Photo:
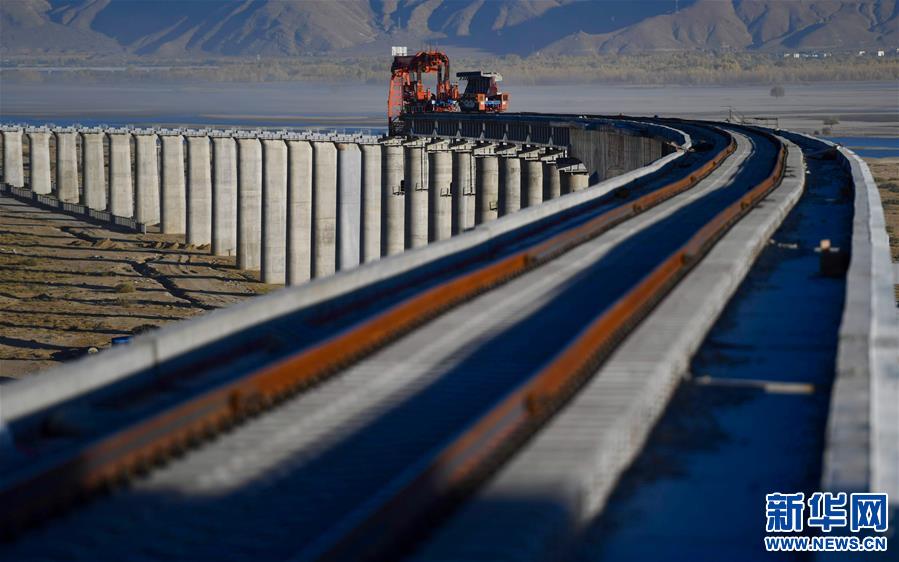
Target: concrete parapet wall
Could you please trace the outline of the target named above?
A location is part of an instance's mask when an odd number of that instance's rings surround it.
[[[835,491],[869,491],[889,493],[892,510],[899,510],[899,321],[894,298],[894,280],[884,214],[879,193],[868,166],[853,151],[839,148],[852,175],[855,191],[851,259],[847,277],[845,305],[839,336],[836,377],[832,393],[826,440],[822,488]]]

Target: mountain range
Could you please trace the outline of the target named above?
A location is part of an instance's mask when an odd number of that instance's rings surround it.
[[[115,54],[171,58],[222,56],[292,56],[312,54],[352,55],[381,53],[391,44],[409,45],[413,49],[429,43],[474,53],[498,55],[625,53],[690,50],[731,51],[850,50],[860,48],[899,46],[899,0],[386,0],[3,0],[0,4],[0,53],[21,55],[68,54],[108,55]]]

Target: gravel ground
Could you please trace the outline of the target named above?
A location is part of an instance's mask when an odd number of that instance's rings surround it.
[[[276,287],[258,282],[255,274],[235,269],[235,257],[211,257],[207,249],[183,245],[183,237],[157,234],[138,234],[111,230],[59,213],[31,206],[10,197],[0,196],[0,382],[30,374],[80,356],[91,349],[108,347],[112,338],[127,335],[200,314],[211,309],[225,306]]]
[[[884,209],[887,228],[890,240],[892,259],[894,263],[899,262],[899,158],[865,158],[878,185]],[[895,291],[897,304],[899,304],[899,284],[896,284]]]

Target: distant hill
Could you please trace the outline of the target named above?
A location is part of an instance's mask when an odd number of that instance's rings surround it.
[[[536,52],[556,54],[623,53],[675,50],[842,50],[878,46],[899,47],[899,2],[895,0],[448,0],[238,0],[170,1],[150,0],[3,0],[0,4],[0,52],[12,54],[123,54],[165,57],[228,56],[380,53],[388,44],[406,44],[413,48],[429,43],[492,54],[530,55]]]
[[[579,32],[568,36],[548,46],[545,50],[549,52],[571,54],[606,52],[628,52],[670,50],[842,50],[878,46],[896,46],[899,42],[899,4],[894,0],[873,1],[791,0],[699,0],[675,12],[648,17],[637,23],[612,32],[595,34]]]

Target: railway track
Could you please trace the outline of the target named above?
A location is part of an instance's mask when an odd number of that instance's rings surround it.
[[[18,559],[53,556],[47,549],[63,549],[75,557],[136,553],[153,557],[234,557],[358,559],[393,555],[408,546],[407,536],[418,536],[419,525],[441,515],[507,457],[567,400],[590,371],[735,221],[777,184],[783,169],[783,146],[771,135],[747,130],[721,133],[706,125],[684,124],[699,136],[705,135],[713,149],[692,158],[672,182],[652,177],[528,238],[515,241],[491,259],[385,295],[357,311],[334,306],[325,320],[316,315],[318,338],[294,353],[261,353],[254,347],[226,372],[212,361],[186,382],[174,378],[102,394],[25,422],[17,438],[19,454],[7,460],[0,498],[23,508],[3,513],[4,528],[45,519],[51,511],[101,487],[150,471],[149,478],[21,537],[7,548]],[[282,401],[282,405],[155,471],[152,467]],[[111,544],[90,539],[77,530],[89,528],[92,535],[120,537]],[[75,420],[90,419],[89,427],[66,426]],[[203,544],[206,534],[227,538]]]

